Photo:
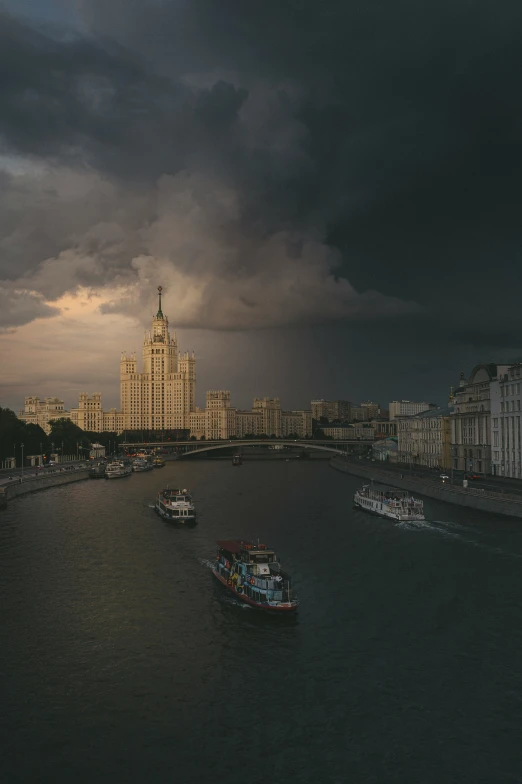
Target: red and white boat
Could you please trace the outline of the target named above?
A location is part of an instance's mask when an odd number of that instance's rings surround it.
[[[239,540],[217,540],[218,551],[212,571],[217,580],[235,595],[237,599],[257,608],[279,613],[296,611],[298,602],[291,587],[289,574],[282,571],[274,550],[263,544],[237,539]]]

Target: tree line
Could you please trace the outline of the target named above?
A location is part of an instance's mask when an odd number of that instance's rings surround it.
[[[70,419],[62,418],[50,421],[50,435],[46,434],[40,426],[33,424],[28,424],[18,418],[12,410],[0,407],[0,461],[15,457],[17,467],[22,466],[22,452],[27,465],[27,457],[34,455],[44,455],[48,461],[52,453],[67,455],[79,455],[83,457],[88,457],[90,448],[93,443],[99,443],[106,447],[106,451],[114,451],[118,440],[116,433],[96,433],[84,431],[73,423]]]

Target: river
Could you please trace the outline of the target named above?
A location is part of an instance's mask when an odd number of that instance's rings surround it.
[[[352,494],[362,480],[334,471],[321,461],[247,461],[238,469],[226,461],[186,461],[117,481],[86,481],[15,499],[0,516],[1,643],[3,780],[8,784],[32,782],[118,784],[144,782],[255,784],[339,784],[359,782],[413,784],[521,782],[522,764],[522,523],[426,499],[424,524],[394,524],[352,508]],[[276,548],[284,568],[292,574],[301,602],[296,618],[275,618],[238,604],[210,575],[217,537],[258,538]],[[179,529],[162,522],[149,507],[158,489],[168,483],[191,488],[200,518],[196,529]]]

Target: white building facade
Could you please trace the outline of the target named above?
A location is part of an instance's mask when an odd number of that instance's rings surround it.
[[[454,408],[451,418],[451,434],[452,468],[471,473],[490,473],[492,469],[492,396],[499,387],[496,381],[509,371],[509,365],[500,365],[490,363],[475,366],[467,382],[461,375],[460,384],[454,395]]]
[[[188,429],[190,425],[190,414],[196,410],[195,400],[196,390],[195,358],[194,353],[181,355],[178,351],[176,336],[170,335],[168,318],[162,313],[160,285],[158,311],[152,322],[152,328],[144,337],[142,353],[143,361],[143,372],[138,373],[136,355],[122,353],[120,364],[120,409],[123,416],[123,430],[145,430]]]
[[[522,479],[522,435],[521,431],[522,403],[521,385],[522,381],[522,363],[517,363],[504,369],[497,376],[496,380],[491,383],[491,470],[494,475]]]
[[[431,403],[405,400],[395,401],[389,403],[389,420],[391,421],[400,416],[412,416],[422,412],[431,408],[436,408],[438,407]]]
[[[43,400],[34,396],[25,397],[24,409],[18,412],[18,419],[29,424],[39,425],[48,436],[51,431],[50,421],[62,418],[70,419],[72,414],[64,408],[64,401],[56,397],[48,397]]]

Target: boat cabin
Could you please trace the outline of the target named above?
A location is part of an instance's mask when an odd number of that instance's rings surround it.
[[[168,488],[161,491],[160,495],[164,499],[170,503],[183,502],[189,503],[193,500],[191,496],[187,489],[170,489]]]

